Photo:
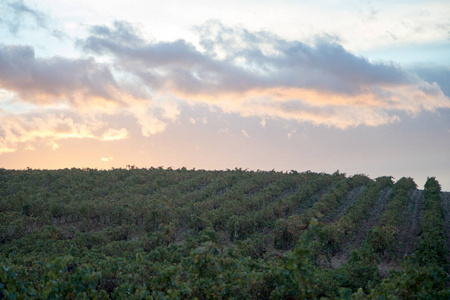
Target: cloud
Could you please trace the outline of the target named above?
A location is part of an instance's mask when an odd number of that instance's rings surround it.
[[[263,117],[260,122],[261,126],[264,127],[266,126],[266,121]]]
[[[111,114],[99,114],[81,113],[67,109],[40,109],[29,112],[17,113],[0,109],[0,155],[3,153],[14,152],[20,149],[31,150],[35,149],[36,144],[46,145],[57,151],[59,147],[59,141],[67,139],[90,139],[104,142],[121,140],[129,138],[130,133],[128,129],[124,127],[119,129],[111,128],[108,121],[112,118],[129,126],[127,118],[133,117],[141,127],[143,136],[149,136],[160,132],[164,130],[170,120],[160,115],[165,115],[162,108],[158,109],[150,104],[143,104],[137,108],[116,111]]]
[[[111,26],[91,26],[89,35],[76,43],[92,57],[66,58],[58,56],[43,58],[36,57],[33,47],[18,45],[0,45],[0,103],[7,104],[0,112],[0,154],[15,151],[21,146],[31,149],[33,143],[42,142],[56,149],[59,140],[69,138],[87,138],[107,141],[128,138],[130,131],[129,123],[119,126],[108,126],[107,117],[133,118],[145,137],[163,132],[171,122],[175,122],[180,114],[179,104],[207,104],[212,110],[228,113],[237,113],[244,117],[255,116],[261,119],[261,125],[266,127],[266,120],[272,118],[290,120],[345,129],[361,125],[376,126],[398,122],[405,112],[413,116],[429,111],[450,107],[450,100],[441,87],[447,86],[449,70],[432,71],[423,69],[407,70],[392,63],[376,63],[355,55],[344,49],[335,38],[321,38],[313,45],[281,38],[268,32],[253,32],[237,27],[227,27],[219,22],[211,21],[195,29],[199,37],[199,44],[195,45],[182,40],[158,42],[147,40],[135,27],[125,22],[116,22]],[[194,122],[206,124],[206,119],[196,118]]]
[[[280,87],[287,88],[307,88],[347,94],[359,93],[364,86],[379,84],[400,84],[409,83],[415,79],[393,64],[373,64],[348,52],[338,44],[319,40],[314,48],[298,41],[286,41],[265,32],[252,33],[243,29],[226,28],[220,23],[209,23],[199,29],[201,39],[200,43],[207,51],[202,52],[183,40],[171,42],[149,43],[142,39],[138,41],[135,33],[123,34],[123,29],[134,30],[130,25],[126,26],[116,22],[113,29],[103,29],[101,35],[96,33],[98,29],[92,31],[93,34],[84,41],[83,48],[97,54],[109,54],[114,56],[120,66],[138,76],[147,83],[154,86],[172,87],[190,94],[240,93],[255,89]],[[214,36],[210,36],[211,27],[215,28]],[[131,40],[128,44],[126,36]]]
[[[113,157],[102,157],[101,160],[103,162],[108,162],[113,160]]]
[[[288,41],[267,32],[253,32],[240,28],[231,28],[213,21],[196,28],[200,38],[200,48],[183,40],[171,42],[153,42],[145,40],[132,25],[122,22],[115,22],[112,27],[100,26],[92,27],[90,36],[79,43],[85,51],[98,55],[112,56],[116,67],[138,79],[154,93],[173,95],[189,103],[205,103],[218,107],[226,112],[237,112],[244,116],[256,115],[262,117],[285,118],[341,128],[354,127],[360,125],[376,126],[398,121],[398,111],[404,111],[414,116],[424,110],[433,111],[437,109],[450,107],[450,101],[436,83],[426,82],[417,75],[391,63],[374,63],[350,53],[335,41],[320,39],[312,46],[296,41]]]
[[[105,141],[121,140],[124,139],[128,138],[128,132],[126,128],[122,128],[119,130],[111,128],[104,132],[102,139]]]
[[[0,4],[0,8],[2,9],[2,17],[0,17],[0,24],[2,23],[6,25],[8,29],[12,34],[16,35],[23,26],[25,21],[29,20],[33,23],[38,27],[46,29],[48,28],[47,21],[47,16],[43,13],[37,10],[33,9],[28,6],[21,0],[14,1],[6,1],[2,4]]]
[[[23,0],[17,0],[15,1],[7,1],[0,3],[0,11],[2,11],[2,15],[0,17],[0,25],[2,24],[6,26],[7,30],[13,35],[17,36],[22,29],[29,27],[34,27],[46,30],[54,37],[61,40],[67,36],[61,31],[52,27],[49,23],[50,17],[44,13],[25,4]]]
[[[294,130],[292,130],[289,132],[287,134],[288,139],[291,140],[293,136],[296,132],[295,128]]]
[[[24,149],[24,150],[29,151],[34,151],[35,149],[36,148],[32,145],[27,145]]]
[[[43,116],[42,112],[54,108],[63,108],[82,121],[89,115],[91,119],[99,121],[103,115],[118,116],[132,115],[141,127],[143,136],[149,136],[163,131],[169,122],[175,121],[179,113],[177,105],[174,101],[153,99],[147,89],[138,82],[124,78],[116,79],[118,71],[108,64],[97,62],[95,58],[88,58],[70,59],[61,57],[37,58],[32,47],[22,46],[0,45],[0,102],[5,104],[9,107],[25,106],[27,112],[35,115],[32,120],[28,120],[30,114],[26,115],[18,113],[17,109],[8,109],[9,114],[0,115],[4,131],[10,132],[12,126],[21,132],[20,122],[36,122],[40,118],[47,119],[64,123],[67,119],[62,119],[57,115]],[[15,151],[17,144],[27,140],[34,141],[38,138],[50,138],[54,140],[65,138],[65,135],[52,135],[53,130],[46,128],[52,124],[45,124],[41,131],[44,136],[26,131],[21,136],[9,136],[3,144],[1,152]],[[109,129],[100,137],[94,136],[105,141],[125,138],[129,135],[126,127],[119,130]],[[94,138],[92,132],[90,137]]]
[[[168,123],[176,120],[180,112],[176,104],[168,100],[165,101],[148,103],[136,103],[128,108],[128,111],[137,119],[137,124],[141,127],[141,131],[142,135],[146,137],[162,132],[166,129]]]
[[[430,83],[435,83],[439,85],[444,94],[448,97],[450,97],[450,67],[431,65],[433,66],[427,66],[421,65],[413,68],[412,70],[418,74],[423,79]]]
[[[24,148],[30,149],[29,143],[42,141],[49,145],[55,150],[60,147],[56,142],[57,140],[71,138],[95,138],[94,131],[102,125],[94,122],[79,121],[74,118],[51,113],[45,114],[37,114],[33,113],[23,114],[1,113],[0,116],[1,121],[0,126],[0,154],[9,152],[13,152],[17,150],[20,144],[27,144]]]
[[[93,58],[79,59],[69,59],[61,57],[43,58],[36,58],[32,47],[26,46],[0,46],[0,88],[15,92],[18,98],[23,101],[41,104],[49,104],[69,102],[73,106],[80,107],[96,105],[104,107],[106,106],[125,105],[124,99],[135,94],[131,91],[126,89],[118,84],[108,65],[97,63]]]

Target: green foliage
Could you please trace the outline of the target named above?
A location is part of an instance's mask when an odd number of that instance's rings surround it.
[[[371,181],[371,180],[367,175],[363,174],[356,174],[349,178],[349,183],[353,189],[354,188],[363,186],[367,186]]]
[[[411,260],[407,260],[403,266],[403,272],[394,272],[389,279],[385,279],[371,291],[369,297],[377,299],[450,299],[450,289],[447,285],[448,279],[448,275],[441,267],[421,267],[419,266]]]
[[[367,239],[367,241],[375,252],[384,255],[388,254],[392,258],[396,257],[398,248],[400,246],[398,243],[399,225],[407,216],[404,214],[407,208],[410,192],[418,188],[413,179],[403,177],[394,184],[391,196],[391,198],[379,220],[378,225],[373,226],[370,230]]]
[[[3,287],[2,292],[6,298],[10,299],[21,298],[40,297],[48,299],[58,299],[63,298],[74,299],[107,298],[107,293],[96,291],[97,283],[100,277],[98,273],[92,271],[89,265],[80,265],[76,263],[73,257],[69,256],[57,258],[50,263],[44,266],[39,263],[34,264],[27,270],[21,269],[18,274],[10,268],[3,266],[0,269],[0,286]],[[32,278],[33,282],[22,280],[23,276]]]
[[[393,186],[394,185],[393,181],[393,177],[391,176],[382,176],[375,179],[377,185],[380,189],[389,188]]]
[[[397,242],[397,238],[398,230],[396,227],[388,225],[376,225],[370,229],[367,239],[368,242],[374,250],[375,252],[379,253],[383,253],[386,251],[392,251]]]
[[[359,250],[355,250],[350,253],[350,257],[347,263],[342,266],[338,271],[340,280],[339,286],[349,288],[353,291],[357,291],[360,287],[365,291],[369,291],[369,287],[379,282],[380,279],[377,266],[378,261],[378,257],[371,248],[365,243]]]
[[[299,216],[294,215],[289,217],[288,219],[280,219],[275,223],[274,232],[275,237],[274,242],[274,246],[278,249],[289,249],[293,247],[298,239],[302,231],[306,227]]]
[[[394,188],[394,193],[398,193],[399,190],[407,191],[414,190],[418,187],[412,178],[410,178],[403,177],[395,183]]]
[[[402,178],[394,185],[391,177],[382,177],[372,180],[361,173],[348,178],[344,173],[325,174],[309,172],[253,172],[240,169],[221,171],[152,168],[143,170],[130,166],[125,169],[102,171],[90,169],[40,170],[19,171],[0,169],[0,298],[15,299],[314,299],[322,297],[352,299],[375,298],[448,298],[444,219],[438,181],[430,177],[425,187],[425,209],[414,255],[401,270],[382,280],[377,267],[379,256],[394,252],[410,191],[417,187],[411,178]],[[334,269],[330,266],[332,258],[346,247],[370,216],[378,199],[392,190],[391,198],[377,224],[371,228],[363,246],[351,252],[350,258]],[[350,201],[351,192],[357,192],[359,197]]]
[[[417,243],[415,252],[418,263],[422,266],[431,265],[437,267],[443,267],[448,268],[448,263],[446,257],[448,249],[446,249],[446,242],[447,234],[445,230],[443,210],[441,203],[440,190],[440,186],[437,180],[433,177],[427,179],[425,186],[424,194],[425,196],[425,211],[422,220],[420,237]]]
[[[359,230],[361,224],[368,216],[380,194],[381,190],[392,184],[391,177],[380,177],[374,182],[370,182],[363,193],[356,201],[354,205],[350,207],[340,219],[335,222],[322,227],[319,231],[319,239],[317,251],[327,256],[327,259],[330,259],[330,255],[333,255],[341,249],[343,244]]]
[[[317,220],[313,219],[310,224],[308,228],[304,233],[301,238],[298,244],[295,248],[293,252],[288,256],[287,261],[287,269],[292,271],[298,286],[299,296],[303,299],[311,299],[315,298],[314,285],[313,279],[314,277],[314,269],[311,262],[311,244],[317,231],[318,225]]]

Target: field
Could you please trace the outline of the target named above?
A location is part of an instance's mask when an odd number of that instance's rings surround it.
[[[420,191],[412,178],[402,178],[395,182],[388,176],[372,179],[364,175],[347,176],[338,172],[331,174],[304,172],[247,171],[240,169],[221,171],[152,168],[145,169],[130,168],[105,171],[91,169],[37,170],[0,170],[0,298],[15,299],[30,298],[41,299],[126,298],[147,299],[317,299],[321,297],[335,299],[388,299],[446,299],[450,297],[449,277],[450,239],[450,193],[441,191],[438,181],[432,176]]]

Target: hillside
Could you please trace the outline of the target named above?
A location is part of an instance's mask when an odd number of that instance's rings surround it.
[[[307,298],[338,298],[384,296],[430,298],[449,296],[450,221],[450,193],[441,191],[436,178],[430,178],[422,191],[411,178],[402,178],[395,183],[389,176],[371,179],[364,175],[329,174],[308,172],[252,172],[239,169],[223,171],[179,170],[157,168],[143,169],[130,168],[104,171],[90,169],[40,170],[0,170],[0,265],[0,296],[24,298],[137,298],[141,299],[226,298],[264,299]]]

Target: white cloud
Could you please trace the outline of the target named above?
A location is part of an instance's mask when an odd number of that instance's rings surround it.
[[[34,151],[35,149],[36,148],[32,145],[27,145],[24,149],[27,151]]]
[[[113,160],[113,157],[102,157],[101,160],[103,162],[109,162]]]
[[[264,127],[266,126],[266,122],[265,118],[262,118],[260,122],[261,126]]]
[[[118,130],[116,129],[110,128],[104,132],[103,137],[102,139],[105,141],[109,141],[125,139],[128,138],[128,132],[126,128],[122,128]]]
[[[51,150],[56,150],[60,148],[59,144],[57,144],[54,140],[50,140],[48,143],[48,145],[53,149]]]
[[[156,117],[151,110],[146,107],[136,106],[138,107],[130,108],[130,110],[136,118],[138,124],[141,128],[141,132],[143,136],[147,137],[164,131],[167,125],[167,123]]]
[[[220,133],[224,134],[228,134],[230,130],[228,129],[230,128],[220,128],[217,132],[218,134],[222,134]]]
[[[6,113],[0,114],[1,123],[0,124],[0,138],[1,152],[11,152],[16,151],[21,143],[27,143],[26,147],[29,148],[31,143],[39,141],[46,141],[55,151],[60,146],[55,142],[60,139],[75,138],[96,138],[92,131],[96,129],[97,124],[87,121],[77,121],[70,117],[60,117],[55,113],[45,113],[39,114],[35,113],[19,114]]]
[[[8,153],[15,152],[17,148],[13,147],[12,147],[5,141],[0,139],[0,155],[4,153]]]
[[[291,140],[293,135],[296,133],[296,130],[291,130],[291,131],[287,133],[287,136],[289,140]]]

